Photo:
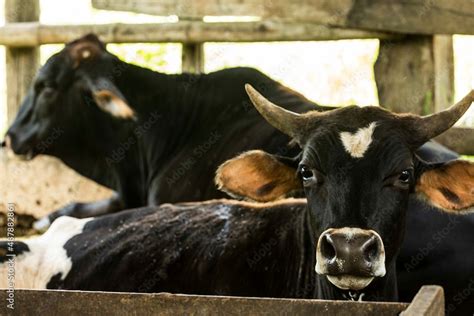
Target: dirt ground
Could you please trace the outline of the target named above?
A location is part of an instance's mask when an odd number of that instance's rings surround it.
[[[83,202],[99,200],[110,196],[111,191],[81,176],[55,158],[43,156],[37,157],[30,161],[22,161],[10,153],[0,148],[0,237],[6,234],[6,217],[7,205],[13,203],[17,220],[18,236],[23,232],[29,234],[25,229],[37,218],[41,217],[73,201],[79,201]]]

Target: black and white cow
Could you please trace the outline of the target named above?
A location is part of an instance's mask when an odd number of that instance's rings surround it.
[[[222,200],[150,207],[122,212],[94,219],[77,219],[66,217],[58,219],[44,235],[31,240],[15,243],[10,252],[15,255],[15,286],[24,287],[114,291],[165,292],[253,296],[395,301],[398,297],[396,259],[401,247],[407,217],[426,221],[426,228],[408,223],[408,240],[425,240],[452,217],[457,216],[460,222],[454,233],[446,235],[442,244],[426,254],[421,266],[414,265],[412,269],[422,271],[430,264],[436,267],[440,252],[444,252],[439,273],[430,280],[442,280],[449,288],[451,279],[473,278],[474,258],[470,251],[474,236],[471,232],[474,227],[473,215],[455,215],[474,211],[474,163],[461,160],[430,164],[420,159],[414,151],[424,142],[447,129],[466,111],[474,98],[474,92],[446,111],[427,117],[394,114],[376,107],[364,108],[350,107],[322,113],[311,112],[300,116],[272,104],[249,86],[249,93],[255,105],[267,120],[297,140],[302,149],[302,155],[294,159],[273,156],[261,151],[250,151],[228,161],[219,168],[215,179],[221,189],[234,195],[261,201],[271,200],[304,188],[306,199],[292,199],[263,203]],[[415,195],[444,210],[446,215],[441,216],[421,203],[408,217],[406,213],[409,200],[413,203]],[[8,242],[0,246],[5,251],[0,267],[0,283],[8,280]],[[471,293],[461,303],[452,301],[456,313],[472,309],[474,300]],[[411,284],[405,279],[401,291],[404,295],[420,285],[415,281]],[[412,252],[418,251],[410,245],[405,245],[408,261]],[[436,218],[440,222],[430,226],[430,217]],[[458,250],[464,260],[452,254]]]
[[[297,112],[301,112],[317,108],[315,104],[256,70],[249,68],[228,69],[208,74],[191,74],[167,75],[124,62],[107,51],[104,44],[94,35],[88,35],[66,45],[64,49],[50,58],[40,70],[12,125],[7,132],[5,144],[12,148],[15,153],[30,159],[39,154],[55,156],[80,174],[117,192],[111,199],[94,203],[72,203],[39,222],[36,227],[42,229],[61,214],[82,218],[125,209],[168,202],[195,201],[223,197],[213,184],[214,171],[224,161],[243,151],[260,148],[273,153],[287,154],[294,150],[287,146],[289,138],[264,122],[249,101],[243,88],[246,81],[263,89],[270,98]]]

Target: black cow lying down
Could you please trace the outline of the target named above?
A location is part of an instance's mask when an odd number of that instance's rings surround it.
[[[219,165],[242,151],[259,148],[272,153],[289,154],[292,149],[288,146],[289,138],[266,123],[250,103],[244,89],[244,84],[248,82],[263,90],[270,99],[298,113],[317,108],[322,109],[299,94],[283,86],[255,69],[247,68],[228,69],[208,74],[196,75],[191,74],[167,75],[124,62],[107,51],[104,44],[94,35],[88,35],[66,45],[64,49],[50,58],[40,70],[28,95],[25,99],[14,122],[7,132],[5,143],[17,154],[30,159],[39,154],[55,156],[80,174],[117,192],[111,199],[94,203],[73,203],[38,222],[34,227],[42,229],[61,214],[80,218],[94,216],[125,209],[170,202],[196,201],[224,197],[213,185],[214,172]]]
[[[295,159],[282,158],[260,151],[250,151],[226,162],[217,171],[216,182],[221,189],[233,195],[263,201],[304,189],[306,200],[286,200],[261,204],[223,200],[143,208],[95,219],[76,219],[65,217],[57,220],[43,236],[13,245],[17,287],[54,288],[92,290],[155,292],[161,291],[185,293],[283,297],[309,297],[327,299],[398,300],[398,292],[409,293],[428,280],[446,286],[448,301],[456,312],[472,309],[474,300],[471,292],[460,301],[453,298],[469,278],[474,278],[474,258],[471,252],[474,218],[456,215],[474,211],[474,163],[461,160],[430,163],[423,160],[416,151],[423,143],[452,126],[468,108],[474,98],[474,91],[458,103],[447,110],[431,116],[398,115],[376,107],[363,108],[351,107],[321,113],[313,112],[301,115],[285,110],[271,103],[251,87],[247,87],[254,105],[270,123],[297,139],[303,153]],[[407,255],[408,261],[398,263],[407,273],[409,267],[428,278],[402,282],[403,288],[397,289],[396,259],[401,248],[406,225],[409,240],[426,238],[440,231],[454,217],[458,223],[432,251],[423,252],[424,258],[417,264]],[[407,214],[408,202],[418,196],[445,211],[437,213],[421,203]],[[8,264],[6,255],[0,271],[5,283]],[[402,251],[409,254],[420,250],[407,243]],[[420,220],[427,223],[420,227]]]
[[[93,219],[60,218],[39,238],[15,243],[15,288],[96,290],[107,291],[158,292],[266,297],[318,298],[314,244],[307,230],[306,199],[288,199],[272,203],[254,203],[220,200],[182,205],[166,204],[160,207],[150,207],[125,211]],[[453,221],[453,215],[444,214],[425,206],[408,215],[406,240],[418,240],[421,246],[404,243],[400,254],[407,260],[398,262],[400,301],[410,301],[421,285],[436,284],[444,286],[448,308],[463,316],[474,308],[474,294],[462,294],[474,277],[474,258],[471,253],[474,236],[474,214],[458,217],[455,228],[437,245],[423,256],[423,261],[408,272],[403,269],[432,239],[433,234],[443,230]],[[8,256],[0,256],[0,288],[7,287]],[[341,290],[335,295],[324,298],[348,299],[358,293],[364,292]],[[361,300],[395,300],[375,293],[373,297],[368,295],[373,283]],[[0,246],[3,251],[7,251],[7,244],[3,241]],[[426,227],[426,216],[433,223]]]

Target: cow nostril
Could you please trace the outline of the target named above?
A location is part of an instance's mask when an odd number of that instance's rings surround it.
[[[376,261],[380,254],[380,248],[378,244],[378,240],[376,236],[372,236],[362,247],[363,254],[366,261],[371,263]]]
[[[1,147],[11,148],[11,137],[7,134],[4,139],[5,140],[1,143]]]
[[[320,251],[321,251],[321,255],[326,259],[330,260],[336,257],[336,251],[333,240],[332,239],[329,234],[325,234],[321,240]]]

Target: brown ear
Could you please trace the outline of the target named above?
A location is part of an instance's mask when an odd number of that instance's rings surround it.
[[[418,179],[415,189],[417,193],[426,199],[435,206],[452,213],[465,213],[474,211],[474,163],[462,160],[454,160],[424,172]]]
[[[101,109],[115,117],[123,119],[136,119],[135,113],[132,107],[128,103],[126,99],[120,91],[109,78],[102,77],[94,80],[90,79],[86,81],[94,99],[94,100]]]
[[[226,162],[219,167],[216,173],[215,181],[218,189],[225,192],[234,197],[245,198],[260,202],[265,202],[272,201],[286,197],[291,193],[297,190],[301,189],[301,183],[297,176],[295,169],[281,162],[273,156],[262,151],[254,150],[242,154]]]
[[[93,96],[95,101],[101,109],[115,117],[123,119],[135,119],[135,114],[132,108],[128,104],[122,96],[110,90],[101,89],[93,92]]]
[[[89,34],[69,43],[66,45],[66,49],[73,62],[73,68],[77,68],[82,62],[96,58],[102,54],[105,50],[105,44],[101,42],[95,34]]]

